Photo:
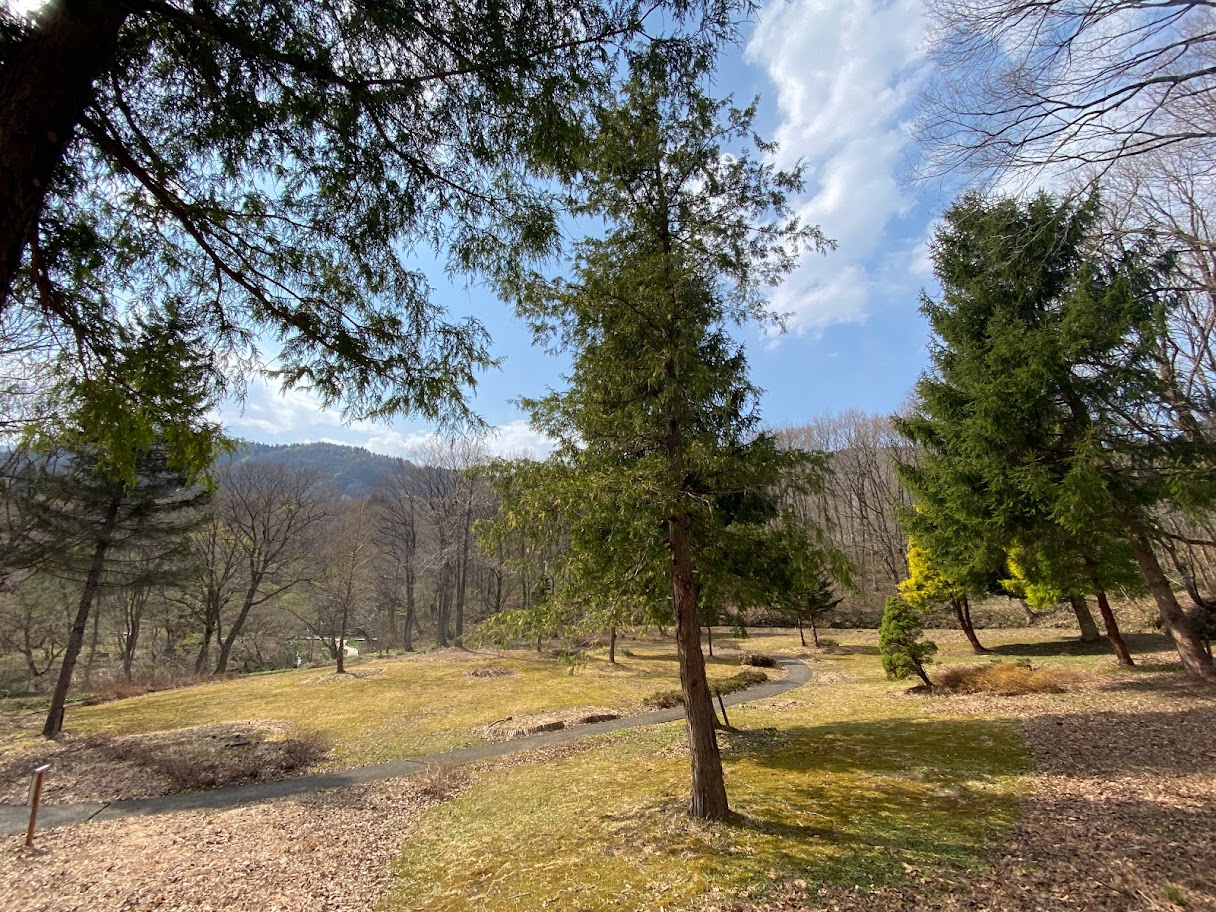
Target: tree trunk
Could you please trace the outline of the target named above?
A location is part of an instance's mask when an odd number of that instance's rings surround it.
[[[340,631],[337,644],[336,657],[337,669],[336,667],[336,674],[345,674],[345,643],[347,632],[349,609],[348,605],[344,605],[341,614]]]
[[[1108,638],[1120,664],[1133,668],[1135,664],[1128,648],[1122,636],[1105,591],[1095,579],[1096,597]]]
[[[234,620],[226,636],[222,638],[221,647],[214,673],[218,675],[226,672],[232,648],[251,610],[262,579],[261,575],[256,575],[251,581],[240,611]]]
[[[1068,598],[1077,618],[1080,631],[1080,638],[1082,642],[1096,642],[1102,638],[1083,595],[1070,594]]]
[[[1178,602],[1147,537],[1141,529],[1128,523],[1129,539],[1137,562],[1157,605],[1161,619],[1174,641],[1182,663],[1187,672],[1201,678],[1216,678],[1216,668],[1195,625],[1182,609]]]
[[[65,650],[59,675],[42,733],[47,738],[56,738],[62,730],[66,701],[76,663],[82,648],[90,612],[96,595],[99,590],[104,569],[106,555],[111,543],[111,537],[116,527],[121,498],[115,497],[110,503],[95,546],[94,552]]]
[[[610,627],[609,636],[609,647],[608,660],[610,664],[616,665],[616,653],[617,631],[615,624]]]
[[[708,651],[710,657],[714,656],[712,640],[712,625],[707,625],[706,628]]]
[[[1036,615],[1034,611],[1029,605],[1026,599],[1022,598],[1018,600],[1023,611],[1026,624],[1028,626],[1032,625],[1036,619]]]
[[[988,652],[986,648],[982,646],[974,630],[969,611],[969,605],[965,596],[960,599],[952,599],[951,604],[955,611],[956,617],[974,652],[980,654]]]
[[[404,624],[404,634],[402,646],[405,651],[413,651],[413,626],[416,622],[416,610],[414,586],[413,570],[408,568],[406,578],[406,616]]]
[[[816,648],[820,648],[820,641],[818,636],[816,620],[812,614],[810,619],[813,638],[813,643]]]
[[[95,82],[113,62],[119,31],[131,8],[113,0],[54,0],[44,8],[39,26],[9,52],[0,76],[0,310],[6,300],[52,176],[62,161],[84,111],[93,96]]]
[[[807,645],[804,634],[802,621],[800,617],[797,621],[797,627],[800,638],[801,646],[806,647]]]
[[[455,637],[458,642],[462,640],[464,629],[464,613],[466,600],[469,554],[470,550],[472,502],[470,494],[470,500],[464,515],[464,522],[461,557],[457,582],[455,620]]]
[[[122,644],[122,670],[127,681],[132,679],[133,662],[141,632],[142,618],[148,599],[148,593],[145,588],[130,594],[127,604],[126,617],[127,630],[125,639]]]
[[[712,820],[724,820],[729,810],[715,728],[716,719],[706,678],[704,659],[700,645],[700,627],[695,599],[688,516],[677,516],[669,520],[669,546],[672,556],[672,581],[678,655],[692,770],[692,783],[689,810],[691,817]]]
[[[92,612],[92,623],[90,639],[84,674],[84,684],[86,688],[90,685],[92,678],[92,673],[95,662],[99,638],[100,609]]]

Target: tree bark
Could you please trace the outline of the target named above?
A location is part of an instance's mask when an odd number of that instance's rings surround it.
[[[232,648],[253,606],[263,576],[256,573],[248,588],[240,610],[233,622],[227,634],[221,641],[221,647],[214,673],[218,675],[226,672]]]
[[[806,647],[807,645],[804,634],[802,621],[801,618],[798,618],[796,623],[800,638],[801,646]]]
[[[1128,528],[1130,543],[1136,560],[1157,605],[1162,622],[1174,640],[1181,661],[1186,671],[1194,676],[1209,679],[1216,677],[1216,669],[1196,626],[1179,604],[1154,552],[1151,544],[1142,529],[1130,524]]]
[[[813,615],[810,619],[813,638],[813,643],[816,648],[820,648],[820,641],[818,636],[816,620]]]
[[[38,26],[12,50],[0,75],[0,310],[6,301],[53,174],[62,161],[84,111],[92,99],[96,81],[113,62],[120,29],[131,8],[113,0],[52,0],[43,11]]]
[[[1096,597],[1107,634],[1108,639],[1117,657],[1119,664],[1134,668],[1135,663],[1123,638],[1105,591],[1095,580]]]
[[[1083,595],[1070,594],[1068,598],[1076,616],[1080,631],[1080,638],[1082,642],[1095,642],[1101,639],[1101,635],[1094,620]]]
[[[92,678],[92,673],[96,658],[99,639],[100,610],[96,610],[92,612],[92,623],[88,654],[85,665],[84,678],[84,686],[89,688]]]
[[[69,637],[67,642],[59,675],[42,733],[48,739],[57,737],[62,730],[66,701],[76,663],[83,645],[90,611],[100,586],[106,559],[122,502],[121,497],[114,497],[109,504],[101,527]]]
[[[707,625],[706,628],[708,651],[709,656],[713,658],[712,629],[712,625]]]
[[[616,665],[616,653],[617,631],[616,624],[610,626],[609,637],[609,647],[608,660],[610,664]]]
[[[980,642],[972,624],[966,597],[959,599],[952,599],[951,604],[955,611],[956,617],[974,652],[978,654],[989,652]]]
[[[715,726],[716,719],[706,678],[704,659],[700,643],[700,627],[695,599],[688,516],[677,516],[669,519],[669,546],[672,557],[673,595],[681,685],[684,702],[692,771],[692,784],[689,808],[690,815],[699,819],[720,820],[725,818],[729,810]]]
[[[405,651],[413,651],[413,626],[416,622],[416,608],[413,571],[411,567],[406,572],[406,616],[404,624],[404,635],[402,645]]]

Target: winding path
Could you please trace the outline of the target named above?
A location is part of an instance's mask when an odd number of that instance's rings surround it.
[[[74,825],[92,820],[107,820],[199,809],[222,809],[284,797],[352,786],[380,780],[410,776],[435,765],[456,767],[500,756],[577,740],[608,732],[675,721],[684,717],[683,708],[673,708],[597,723],[577,726],[504,742],[484,744],[452,751],[267,783],[260,783],[158,797],[120,800],[109,802],[89,802],[43,805],[39,812],[38,829]],[[732,706],[776,696],[801,686],[811,679],[810,668],[800,660],[775,656],[786,672],[784,678],[723,697],[724,704]],[[24,834],[28,821],[28,809],[22,805],[0,805],[0,836]]]

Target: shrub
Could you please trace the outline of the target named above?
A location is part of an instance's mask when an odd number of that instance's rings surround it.
[[[748,668],[733,676],[709,684],[711,693],[731,694],[768,681],[767,674],[755,668]],[[658,692],[646,698],[643,702],[645,706],[655,709],[669,708],[683,704],[683,695],[681,690],[667,690]]]
[[[893,596],[887,600],[879,632],[879,648],[884,670],[890,679],[903,679],[915,674],[928,686],[932,686],[923,666],[937,650],[936,644],[922,638],[923,632],[919,615],[901,598]]]
[[[771,668],[775,668],[779,667],[779,662],[771,656],[755,653],[747,653],[742,656],[739,664],[757,667]]]
[[[1057,667],[1032,666],[1029,662],[998,662],[981,665],[954,665],[941,668],[935,675],[937,686],[955,693],[1011,696],[1034,693],[1051,693],[1062,692],[1079,680],[1079,675],[1070,670]]]

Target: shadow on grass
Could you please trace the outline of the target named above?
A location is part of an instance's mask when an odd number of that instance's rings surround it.
[[[1044,657],[1102,655],[1113,655],[1110,643],[1104,638],[1091,642],[1083,642],[1077,636],[1056,640],[1027,643],[1004,644],[987,647],[989,654],[996,656],[1031,657]],[[1169,651],[1171,647],[1169,639],[1162,634],[1125,634],[1124,639],[1133,655],[1139,654],[1143,655]]]

